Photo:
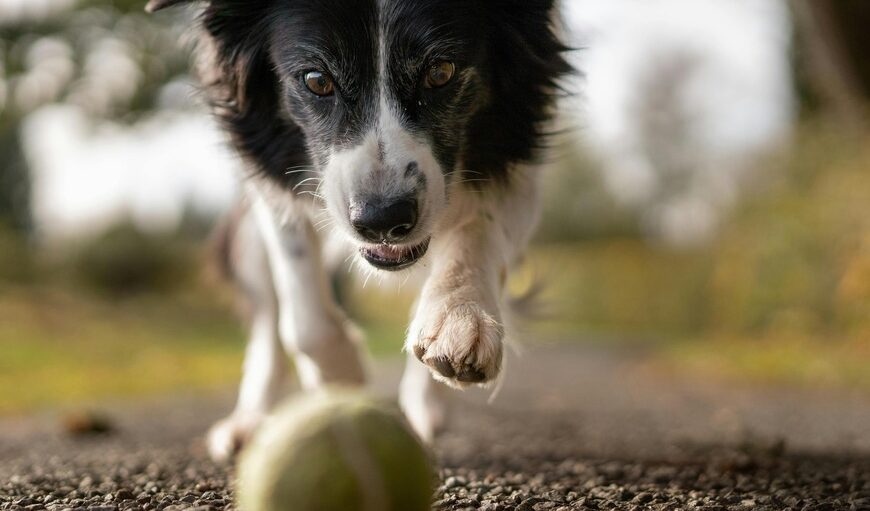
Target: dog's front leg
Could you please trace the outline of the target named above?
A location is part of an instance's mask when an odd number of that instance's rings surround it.
[[[500,371],[503,352],[502,340],[504,335],[499,304],[500,288],[497,277],[506,265],[493,249],[489,229],[479,219],[473,219],[449,233],[434,247],[432,272],[424,287],[410,328],[407,348],[421,361],[429,367],[435,377],[449,385],[458,387],[474,383],[482,383],[494,379]]]
[[[431,371],[435,378],[455,387],[491,381],[497,377],[502,367],[504,329],[500,304],[508,267],[522,250],[537,218],[537,205],[534,181],[530,178],[523,186],[480,193],[467,190],[454,195],[455,212],[449,223],[452,227],[437,234],[437,240],[433,238],[431,273],[422,291],[406,344],[406,349],[414,353]]]
[[[334,300],[322,258],[320,243],[305,209],[276,209],[259,196],[254,199],[253,211],[261,232],[272,272],[275,292],[279,303],[278,330],[284,349],[293,356],[302,386],[306,389],[315,389],[327,384],[363,384],[365,376],[358,335]]]

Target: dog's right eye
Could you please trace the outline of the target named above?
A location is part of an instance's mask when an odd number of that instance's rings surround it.
[[[335,90],[334,83],[331,77],[328,75],[319,71],[310,71],[305,74],[304,79],[306,87],[317,96],[324,97],[333,95]]]
[[[442,87],[448,84],[452,79],[455,73],[455,65],[449,61],[442,60],[437,62],[430,66],[424,78],[424,85],[426,88],[433,89]]]

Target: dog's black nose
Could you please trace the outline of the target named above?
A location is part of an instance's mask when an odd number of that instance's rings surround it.
[[[417,205],[415,200],[399,200],[390,202],[364,202],[350,207],[350,220],[353,227],[360,235],[368,241],[375,243],[397,243],[403,240],[411,233],[417,222]]]

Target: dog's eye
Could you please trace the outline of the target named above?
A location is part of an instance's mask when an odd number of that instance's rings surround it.
[[[426,88],[438,88],[447,85],[453,77],[455,73],[455,66],[452,62],[446,61],[439,61],[430,66],[427,72],[424,83]]]
[[[307,88],[313,93],[322,97],[334,95],[334,83],[331,77],[328,75],[319,71],[310,71],[305,74],[304,80]]]

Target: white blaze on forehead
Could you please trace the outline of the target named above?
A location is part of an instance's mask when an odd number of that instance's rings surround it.
[[[389,52],[385,31],[386,23],[383,18],[385,7],[382,2],[380,6],[380,15],[378,37],[378,52],[377,56],[378,76],[379,108],[376,126],[380,151],[385,165],[394,169],[402,177],[407,166],[411,161],[420,164],[420,160],[425,159],[425,155],[414,154],[421,151],[420,144],[416,143],[411,135],[402,125],[402,115],[403,109],[389,89]]]
[[[444,209],[445,197],[445,184],[443,174],[429,143],[416,137],[403,126],[403,108],[389,88],[389,54],[385,37],[382,29],[379,34],[377,60],[378,79],[377,83],[378,107],[367,132],[356,146],[347,149],[335,150],[331,153],[325,171],[323,189],[329,213],[348,229],[349,206],[354,202],[376,200],[392,200],[411,197],[418,202],[419,216],[417,231],[428,234]],[[416,166],[416,172],[408,172],[409,166]]]
[[[346,192],[345,194],[348,201],[364,200],[372,198],[391,197],[402,194],[406,189],[403,182],[403,174],[392,163],[397,158],[387,158],[388,146],[381,138],[381,131],[378,126],[370,130],[358,145],[351,148],[336,152],[331,155],[327,169],[328,179],[338,178]],[[390,137],[395,137],[395,133],[391,132]]]
[[[376,130],[384,165],[394,170],[400,177],[404,175],[405,170],[409,164],[413,162],[420,165],[421,161],[427,159],[425,153],[430,152],[429,148],[417,142],[408,130],[403,127],[400,116],[398,113],[399,107],[386,89],[386,87],[382,87],[379,111]]]
[[[413,157],[413,141],[410,135],[401,125],[401,106],[397,104],[393,94],[389,91],[389,52],[385,30],[385,23],[382,17],[380,23],[377,60],[378,70],[379,108],[376,128],[381,155],[386,166],[397,168],[403,173],[407,165],[413,161],[417,161]],[[383,17],[384,7],[381,5],[380,12]]]

